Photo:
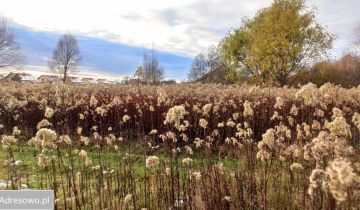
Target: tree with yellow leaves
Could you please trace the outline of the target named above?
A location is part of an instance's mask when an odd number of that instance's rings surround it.
[[[296,72],[314,63],[327,55],[327,51],[332,47],[334,36],[325,30],[325,28],[315,20],[315,11],[306,7],[304,0],[275,0],[271,6],[258,11],[256,15],[251,19],[244,19],[240,27],[231,31],[221,42],[223,56],[228,68],[228,79],[234,79],[234,77],[244,77],[252,83],[261,84],[269,81],[276,82],[283,86],[291,83],[290,78]]]

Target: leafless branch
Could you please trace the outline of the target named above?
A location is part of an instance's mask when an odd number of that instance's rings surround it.
[[[76,38],[70,34],[64,34],[60,39],[57,44],[56,48],[54,49],[52,58],[49,62],[49,66],[52,71],[61,75],[63,79],[63,82],[66,82],[66,80],[69,74],[75,71],[77,67],[80,63],[81,59],[80,51]]]
[[[23,62],[24,61],[23,56],[21,53],[19,44],[17,43],[16,38],[13,32],[9,26],[7,21],[3,18],[0,18],[0,68],[5,67],[19,67]]]
[[[156,53],[154,49],[152,49],[150,53],[145,52],[144,55],[143,60],[144,78],[146,82],[150,84],[154,84],[160,82],[163,78],[164,74],[164,70],[163,69],[159,64],[159,62],[157,58]]]

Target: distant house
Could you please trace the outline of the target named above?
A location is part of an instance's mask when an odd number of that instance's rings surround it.
[[[114,84],[122,84],[122,80],[117,79],[113,81],[110,81]]]
[[[85,84],[98,84],[98,81],[93,78],[83,78],[81,81]]]
[[[128,82],[129,85],[138,85],[139,84],[139,80],[135,78],[130,78]]]
[[[194,82],[209,83],[222,83],[222,84],[226,83],[226,72],[225,68],[219,67],[220,68],[215,68],[215,69],[207,73],[199,79]]]
[[[101,84],[104,84],[106,80],[104,79],[97,79],[96,81]]]
[[[14,73],[12,72],[10,73],[1,80],[4,81],[16,81],[26,83],[37,83],[38,81],[37,79],[30,74],[26,73]]]
[[[176,81],[174,80],[165,80],[160,82],[162,83],[160,84],[171,85],[177,84],[176,83]]]
[[[66,80],[67,83],[81,84],[82,82],[82,80],[80,78],[76,77],[67,77]]]
[[[37,81],[44,83],[51,83],[55,82],[60,81],[60,78],[56,76],[50,75],[42,75],[36,79],[39,80]]]
[[[126,77],[123,77],[120,83],[125,85],[129,84],[130,77],[128,76],[124,76]]]
[[[116,82],[105,79],[98,79],[97,82],[101,84],[116,84]]]

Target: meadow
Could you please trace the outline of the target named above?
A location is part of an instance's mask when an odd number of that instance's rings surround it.
[[[359,158],[360,122],[360,87],[344,88],[327,83],[319,88],[312,84],[296,87],[264,87],[240,85],[181,84],[165,86],[86,85],[56,84],[24,84],[10,82],[0,84],[0,130],[2,147],[0,151],[0,189],[53,189],[55,193],[55,209],[256,209],[360,209],[360,165]]]

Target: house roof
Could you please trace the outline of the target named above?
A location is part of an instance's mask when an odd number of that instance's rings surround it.
[[[0,74],[0,79],[11,79],[15,75],[19,75],[22,81],[38,82],[42,79],[45,78],[49,81],[53,81],[52,82],[61,80],[60,79],[60,77],[53,75],[42,75],[37,78],[28,73],[14,73],[12,72],[5,76],[4,76]],[[100,83],[107,84],[115,84],[119,82],[111,80],[105,79],[98,79],[87,77],[83,78],[75,77],[67,77],[66,81],[73,83],[84,83],[96,84]]]
[[[21,80],[22,81],[37,82],[38,82],[37,79],[30,74],[26,73],[14,73],[13,72],[9,73],[6,77],[3,78],[13,78],[11,77],[15,75],[19,75],[19,76]]]
[[[139,81],[139,79],[135,78],[130,78],[129,81]],[[141,81],[141,80],[140,79],[140,81]]]
[[[67,77],[67,81],[68,80],[73,83],[82,83],[81,79],[80,79],[77,77]]]
[[[96,84],[99,82],[97,81],[93,78],[83,78],[82,81],[86,81],[92,84]]]
[[[106,79],[98,79],[97,81],[98,83],[111,84],[115,84],[116,82],[115,81],[111,81]]]
[[[46,78],[50,81],[57,81],[61,79],[57,76],[51,75],[42,75],[38,77],[38,80],[45,77]]]

